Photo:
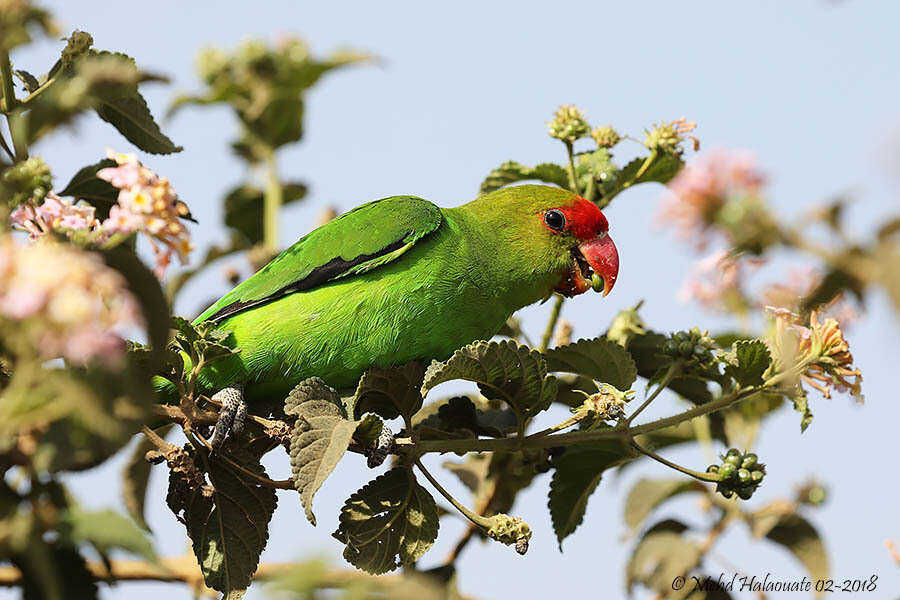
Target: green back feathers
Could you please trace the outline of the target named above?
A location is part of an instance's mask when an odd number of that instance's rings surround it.
[[[367,271],[394,260],[411,248],[415,243],[432,233],[441,225],[443,218],[441,209],[426,200],[410,196],[395,196],[367,203],[339,217],[308,234],[283,252],[257,273],[236,287],[198,317],[197,322],[208,320],[219,321],[238,313],[293,293],[311,289],[338,279]]]

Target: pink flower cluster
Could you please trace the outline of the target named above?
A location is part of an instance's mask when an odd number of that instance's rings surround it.
[[[681,237],[694,241],[702,249],[708,242],[706,231],[713,222],[717,214],[730,197],[756,195],[764,182],[764,177],[758,169],[752,156],[744,151],[715,150],[700,156],[682,169],[678,175],[670,182],[657,215],[657,221],[663,225],[675,227]]]
[[[83,201],[73,204],[71,199],[60,197],[50,191],[42,204],[36,207],[29,204],[18,205],[9,217],[14,227],[28,231],[33,241],[42,236],[55,230],[74,231],[86,230],[95,232],[101,226],[95,215],[95,207]]]
[[[766,261],[758,258],[751,258],[740,255],[733,255],[723,250],[718,250],[696,262],[691,273],[677,293],[677,299],[682,302],[697,300],[708,309],[740,311],[747,308],[747,300],[743,288],[744,276],[748,270],[753,271],[760,267]]]
[[[127,289],[125,280],[120,274],[107,266],[97,255],[45,239],[26,245],[18,244],[10,237],[0,239],[0,321],[14,321],[24,334],[16,339],[36,349],[41,359],[62,357],[75,364],[99,363],[113,365],[121,361],[124,355],[124,339],[115,331],[141,322],[134,297]]]
[[[98,170],[97,176],[119,189],[117,204],[111,207],[109,217],[101,223],[95,217],[94,207],[81,201],[76,204],[51,192],[40,206],[21,205],[14,210],[11,216],[13,225],[30,233],[32,241],[54,230],[68,232],[87,231],[94,243],[103,243],[115,234],[128,234],[142,232],[148,235],[156,258],[155,274],[161,279],[173,255],[177,255],[182,264],[186,263],[189,252],[193,249],[189,233],[180,218],[189,215],[186,205],[179,200],[168,180],[142,165],[134,154],[118,154],[108,151],[108,156],[117,162],[117,166]]]

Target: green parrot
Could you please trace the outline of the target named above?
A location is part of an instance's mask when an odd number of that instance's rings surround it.
[[[411,196],[396,196],[370,202],[348,212],[306,235],[199,315],[194,323],[209,321],[233,333],[228,340],[241,352],[211,363],[198,377],[200,390],[223,402],[220,421],[213,436],[214,448],[240,428],[246,415],[246,403],[264,398],[284,398],[298,382],[316,375],[336,389],[353,387],[367,368],[393,366],[415,361],[445,360],[457,349],[473,341],[493,337],[515,311],[557,292],[569,297],[596,288],[608,295],[617,279],[619,259],[616,247],[608,234],[608,222],[596,204],[564,189],[535,185],[502,188],[456,208],[440,208],[426,200]]]

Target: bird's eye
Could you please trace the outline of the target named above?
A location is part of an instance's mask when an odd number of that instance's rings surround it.
[[[549,228],[555,231],[563,231],[566,226],[566,218],[563,212],[557,209],[551,209],[544,213],[544,222],[547,226]]]

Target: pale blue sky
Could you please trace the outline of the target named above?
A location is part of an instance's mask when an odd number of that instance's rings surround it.
[[[650,122],[685,116],[700,123],[697,132],[705,147],[727,146],[752,149],[771,175],[772,203],[789,216],[847,190],[859,198],[850,211],[850,223],[863,235],[880,216],[896,212],[900,134],[900,50],[896,35],[900,6],[897,2],[774,0],[754,2],[664,1],[550,3],[522,2],[387,3],[191,2],[119,3],[57,0],[48,3],[66,32],[77,27],[93,33],[97,48],[127,52],[144,68],[171,76],[173,85],[146,87],[153,112],[161,116],[175,93],[199,88],[192,66],[197,50],[206,43],[232,47],[244,36],[300,33],[319,54],[345,44],[381,56],[381,65],[348,69],[328,77],[309,95],[305,140],[281,155],[282,174],[311,184],[309,201],[287,210],[282,223],[285,244],[309,230],[318,209],[327,202],[345,209],[382,196],[413,193],[448,207],[470,200],[486,172],[508,158],[528,163],[562,159],[561,146],[546,136],[544,123],[558,104],[573,102],[586,109],[594,124],[609,123],[636,136]],[[766,482],[750,505],[790,494],[792,484],[814,475],[829,484],[829,502],[810,516],[825,537],[835,579],[879,577],[878,599],[900,591],[900,571],[882,546],[886,538],[900,539],[896,475],[898,400],[892,376],[900,359],[897,321],[883,295],[873,295],[866,320],[849,333],[853,351],[865,375],[866,406],[858,407],[845,398],[811,401],[817,420],[801,437],[798,415],[785,410],[766,427],[756,450],[770,466]],[[558,553],[545,503],[549,476],[540,477],[514,508],[536,531],[526,558],[496,544],[472,544],[460,562],[461,591],[483,598],[569,596],[614,597],[623,594],[623,566],[630,550],[620,515],[625,492],[638,476],[670,476],[660,464],[644,464],[619,478],[609,477],[591,498],[585,522]],[[673,298],[694,257],[690,249],[651,226],[661,187],[643,186],[620,197],[607,213],[623,264],[615,292],[604,301],[592,293],[567,304],[564,316],[576,323],[576,334],[587,338],[602,331],[617,310],[647,298],[643,314],[651,326],[664,331],[694,325],[717,331],[729,323]],[[164,129],[186,151],[169,157],[142,156],[147,165],[168,176],[201,223],[191,229],[199,244],[224,239],[218,198],[245,175],[227,147],[237,128],[227,109],[184,110]],[[281,493],[264,560],[288,560],[325,555],[340,565],[340,545],[330,537],[341,501],[371,476],[356,457],[349,457],[316,497],[318,528],[305,522],[296,494]],[[61,185],[78,168],[99,158],[105,147],[131,149],[110,127],[91,116],[80,121],[74,134],[62,133],[39,146]],[[732,571],[732,564],[752,573],[799,579],[803,569],[786,553],[737,532],[719,542],[707,572]],[[155,469],[149,517],[160,553],[171,556],[187,550],[184,531],[164,505],[164,468]],[[76,494],[88,506],[118,506],[118,460],[98,472],[71,478]],[[105,598],[190,598],[186,587],[125,583],[103,592]],[[226,288],[217,270],[189,288],[177,310],[191,312]],[[37,73],[54,61],[61,44],[45,43],[14,54],[17,66]],[[426,567],[440,562],[459,536],[460,523],[446,519],[435,547],[421,562]],[[682,501],[665,511],[697,524],[701,517],[693,501]],[[542,327],[546,306],[523,311],[533,333]],[[707,461],[699,452],[671,452],[674,458],[701,468]],[[269,470],[278,478],[288,476],[286,460],[278,459]],[[670,398],[653,409],[657,416],[678,407]],[[441,478],[464,495],[445,471]],[[258,585],[248,597],[264,597]]]

